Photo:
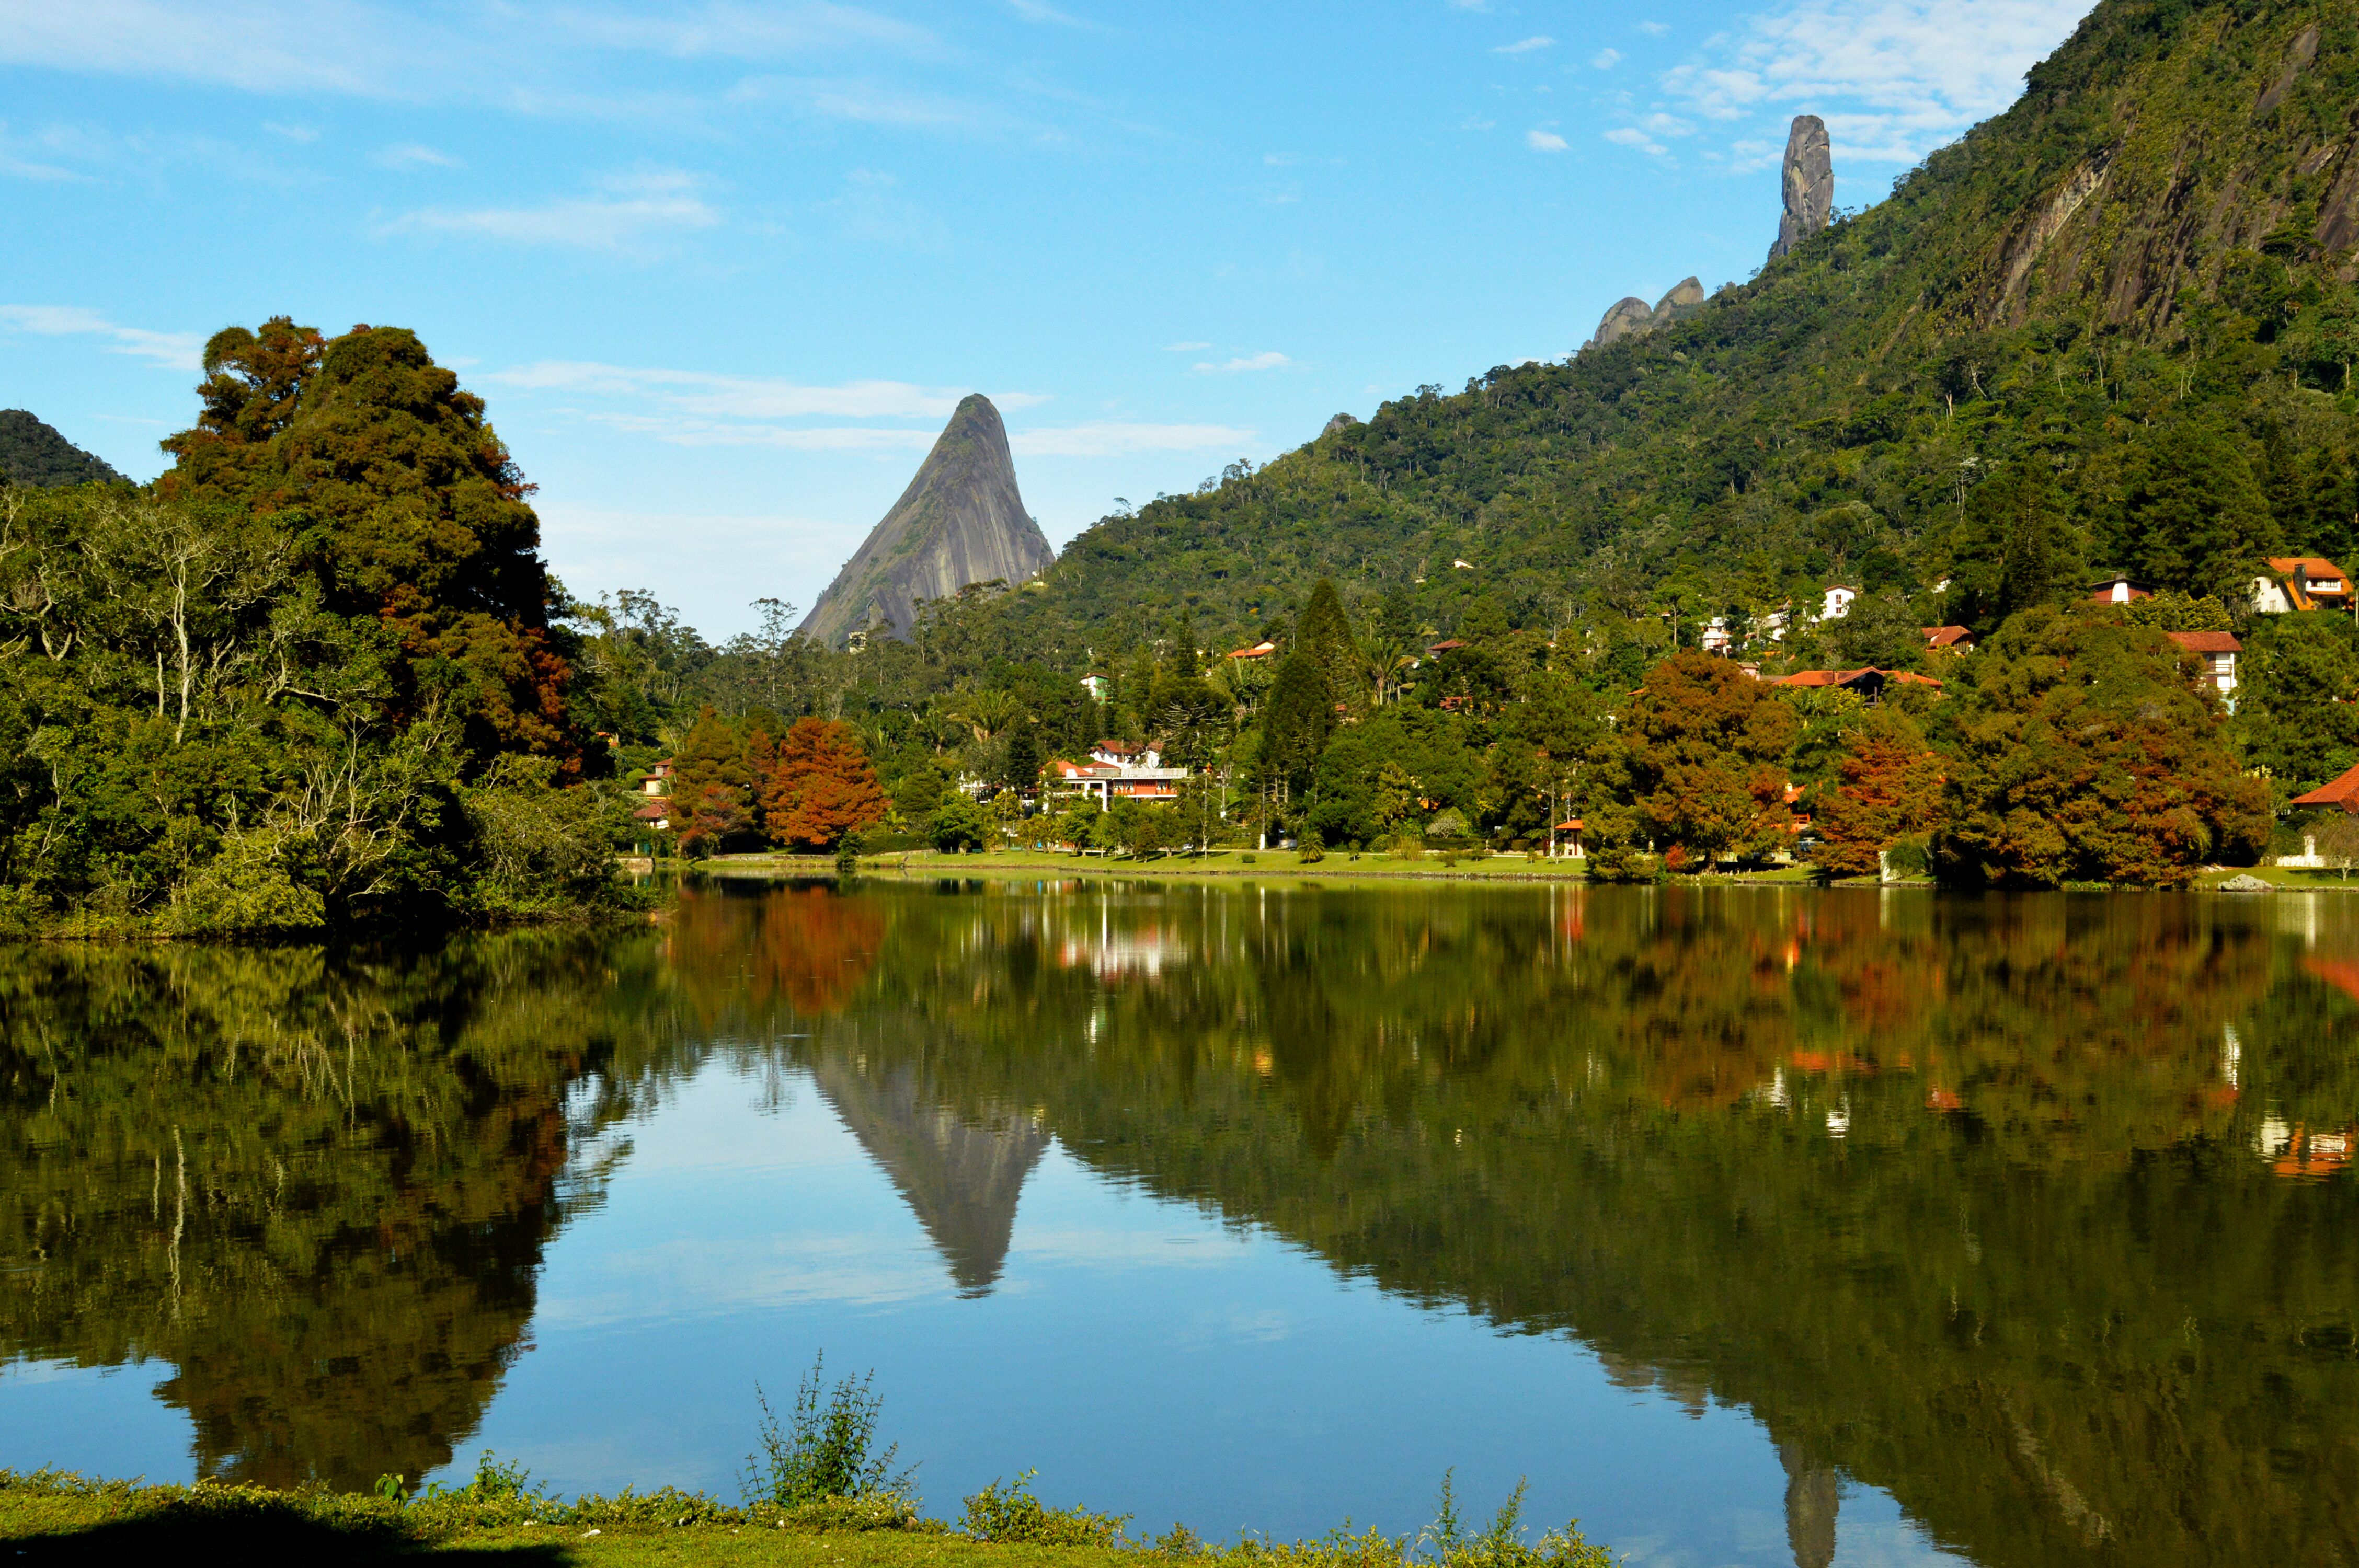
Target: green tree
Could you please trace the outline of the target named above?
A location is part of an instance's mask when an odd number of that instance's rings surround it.
[[[2277,541],[2273,517],[2235,438],[2208,421],[2184,417],[2162,427],[2134,455],[2125,480],[2114,539],[2126,565],[2157,588],[2179,589],[2197,597],[2242,598]]]
[[[1783,805],[1786,762],[1798,728],[1792,712],[1766,686],[1726,660],[1688,650],[1655,666],[1616,730],[1626,760],[1628,787],[1657,838],[1709,860],[1734,849],[1756,854],[1785,847],[1789,815]]]
[[[2223,717],[2214,695],[2189,680],[2175,645],[2158,631],[2123,626],[2098,606],[2027,611],[1971,657],[1971,682],[1957,693],[1940,853],[1952,875],[2040,887],[2089,880],[2157,885],[2183,885],[2208,859],[2250,857],[2266,842],[2269,825],[2266,787],[2239,771],[2224,745]]]
[[[2315,789],[2359,763],[2359,628],[2344,616],[2320,613],[2256,617],[2240,657],[2237,709],[2233,727],[2247,762],[2267,771],[2280,800]]]

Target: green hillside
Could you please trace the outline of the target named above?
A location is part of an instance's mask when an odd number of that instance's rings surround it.
[[[0,477],[10,482],[40,488],[95,481],[122,482],[123,476],[100,459],[73,446],[60,433],[26,409],[0,410]]]
[[[2029,80],[2022,101],[1900,179],[1890,198],[1834,225],[1680,324],[1563,362],[1491,369],[1453,395],[1428,386],[1252,472],[1235,465],[1215,487],[1103,520],[1076,538],[1027,611],[1057,630],[1042,645],[1154,638],[1186,604],[1204,642],[1258,631],[1293,611],[1317,577],[1332,576],[1356,603],[1396,586],[1412,590],[1420,623],[1445,632],[1483,595],[1519,625],[1547,627],[1671,612],[1679,621],[1756,611],[1836,579],[1905,597],[1995,552],[1971,526],[1977,491],[2010,474],[2053,476],[2051,577],[2114,565],[2198,593],[2221,588],[2278,546],[2336,554],[2353,546],[2351,363],[2359,357],[2359,301],[2348,281],[2359,236],[2359,13],[2312,5],[2107,0]],[[1995,607],[1961,590],[1952,603],[1911,608],[1987,622]],[[2141,469],[2157,450],[2177,463],[2158,483]]]

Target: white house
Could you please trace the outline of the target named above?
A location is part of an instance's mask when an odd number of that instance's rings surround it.
[[[1829,586],[1823,592],[1820,620],[1829,621],[1845,618],[1849,609],[1859,594],[1859,589],[1847,586]]]

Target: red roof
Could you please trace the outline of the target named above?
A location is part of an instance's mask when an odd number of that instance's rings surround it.
[[[1132,744],[1116,741],[1101,741],[1093,750],[1112,755],[1125,756],[1137,754],[1143,748]]]
[[[2319,789],[2293,798],[2289,804],[2297,806],[2343,806],[2347,810],[2359,809],[2359,766],[2354,766]]]
[[[659,799],[642,806],[633,814],[636,820],[653,822],[666,820],[669,815],[669,803]]]
[[[1428,646],[1427,653],[1437,655],[1466,647],[1468,644],[1462,641],[1455,639],[1447,639]]]
[[[1225,656],[1231,658],[1259,658],[1267,656],[1275,651],[1275,643],[1266,640],[1251,647],[1234,651]]]
[[[1940,688],[1943,684],[1940,680],[1907,671],[1879,669],[1873,665],[1847,671],[1831,670],[1804,670],[1773,680],[1769,684],[1790,687],[1815,687],[1848,686],[1872,676],[1903,683],[1917,684]]]
[[[1555,830],[1560,832],[1568,831],[1579,832],[1583,830],[1583,823],[1581,817],[1576,816],[1558,825]]]
[[[2231,633],[2204,631],[2201,632],[2172,632],[2165,633],[2169,639],[2181,647],[2197,654],[2241,653],[2241,642]]]
[[[2343,579],[2347,576],[2338,565],[2322,557],[2267,557],[2267,566],[2281,573],[2291,573],[2299,569],[2306,575]]]
[[[1970,643],[1975,641],[1974,633],[1967,627],[1955,625],[1922,628],[1930,648],[1951,648],[1961,643]]]

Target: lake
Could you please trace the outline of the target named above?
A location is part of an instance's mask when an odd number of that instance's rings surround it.
[[[823,1351],[830,1374],[868,1372],[929,1513],[1027,1468],[1040,1495],[1223,1537],[1423,1524],[1443,1476],[1484,1516],[1525,1478],[1530,1519],[1565,1520],[1642,1563],[2330,1563],[2359,1557],[2359,901],[2336,894],[1968,897],[1918,892],[1089,881],[690,885],[663,918],[621,930],[476,933],[419,947],[0,946],[0,1465],[366,1487],[382,1473],[462,1479],[487,1446],[566,1493],[671,1482],[734,1496],[765,1389],[776,1402]]]

